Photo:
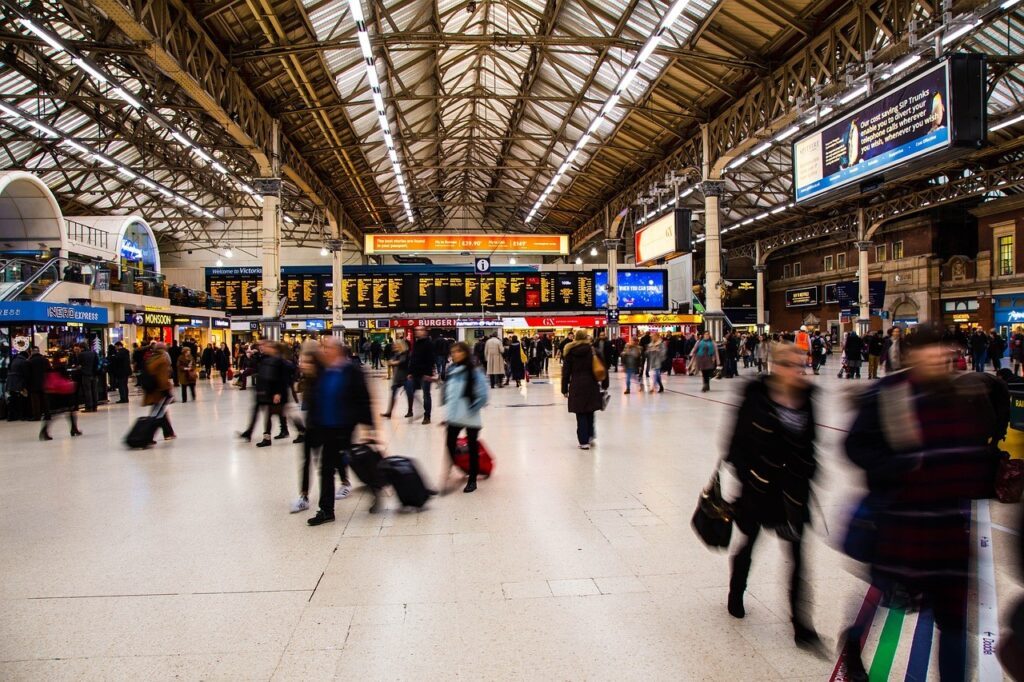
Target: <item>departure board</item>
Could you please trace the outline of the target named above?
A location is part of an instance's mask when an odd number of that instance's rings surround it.
[[[434,314],[531,311],[544,312],[593,310],[595,305],[593,272],[499,272],[483,275],[466,272],[345,273],[340,284],[342,304],[346,312],[357,314]],[[207,292],[223,302],[225,312],[234,315],[259,315],[262,311],[261,278],[257,268],[210,268],[207,273]],[[293,273],[286,271],[282,276],[282,294],[288,297],[290,315],[329,315],[332,311],[334,282],[331,275],[316,271]]]

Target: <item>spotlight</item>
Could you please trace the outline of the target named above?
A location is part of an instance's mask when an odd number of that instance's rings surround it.
[[[223,256],[229,259],[233,257],[233,252],[231,248],[230,247],[226,249]]]
[[[590,253],[591,256],[596,256],[598,255],[598,251],[596,247],[596,246],[591,248]]]
[[[216,262],[216,266],[218,267],[222,267],[223,265],[223,260],[219,259]]]
[[[320,255],[325,257],[329,255],[329,251],[326,247],[322,247],[320,251]]]
[[[576,260],[575,258],[575,264],[577,265],[581,265],[583,262],[582,258],[580,256],[577,256]]]
[[[510,256],[508,261],[510,265],[515,265],[517,262],[517,260],[515,256]]]

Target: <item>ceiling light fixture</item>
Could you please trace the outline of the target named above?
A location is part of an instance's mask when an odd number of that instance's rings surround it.
[[[590,255],[595,258],[598,254],[598,251],[596,247],[592,247],[590,251]]]
[[[975,29],[981,26],[982,22],[980,19],[971,23],[969,23],[953,30],[945,34],[941,40],[942,45],[947,45],[953,42],[971,32]]]
[[[510,256],[508,261],[510,265],[514,265],[518,262],[515,256]]]
[[[356,25],[358,42],[364,59],[368,82],[371,88],[371,94],[377,113],[378,120],[388,152],[408,222],[414,222],[414,216],[408,194],[402,174],[399,160],[392,136],[381,89],[376,73],[375,63],[368,32],[361,7],[361,0],[349,0],[350,13]]]
[[[842,105],[848,104],[863,95],[867,93],[867,84],[859,86],[848,92],[839,99],[839,103]],[[820,112],[821,117],[831,113],[831,107],[827,107],[828,111],[827,114],[824,109]]]
[[[531,222],[543,205],[548,196],[560,182],[577,156],[591,140],[592,136],[598,131],[604,119],[615,107],[620,99],[639,72],[640,68],[659,46],[663,38],[689,3],[689,0],[675,0],[664,18],[652,33],[629,67],[612,90],[612,94],[605,103],[590,124],[584,136],[580,138],[566,156],[566,160],[551,178],[525,218],[526,223]],[[360,0],[350,0],[352,4]]]
[[[995,125],[990,127],[989,130],[991,132],[997,131],[1020,122],[1024,120],[1024,114],[1019,115],[1003,121]]]
[[[224,254],[224,258],[225,257],[229,259],[233,257],[233,252],[230,246],[225,250]]]
[[[222,267],[223,265],[223,260],[219,259],[216,262],[216,266],[218,267]]]
[[[576,265],[580,265],[583,263],[583,259],[579,256],[576,257],[575,262]]]
[[[324,257],[328,256],[330,252],[328,250],[326,247],[322,247],[320,251],[320,256]]]
[[[29,30],[55,50],[59,52],[67,50],[57,39],[36,25],[30,20],[23,18],[19,18],[19,22],[21,23]]]

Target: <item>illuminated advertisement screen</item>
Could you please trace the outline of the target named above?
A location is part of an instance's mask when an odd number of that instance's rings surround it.
[[[637,270],[618,270],[618,308],[626,310],[663,310],[667,308],[667,278],[665,270],[635,269]],[[597,308],[605,308],[608,304],[608,270],[603,270],[594,270],[595,303]]]
[[[922,155],[948,148],[950,141],[949,63],[945,62],[926,71],[893,90],[871,100],[837,120],[796,141],[793,146],[794,200],[802,202],[845,186]]]

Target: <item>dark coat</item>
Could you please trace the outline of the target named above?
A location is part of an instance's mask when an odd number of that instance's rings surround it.
[[[510,372],[511,370],[512,380],[517,381],[522,381],[525,377],[525,367],[522,358],[522,347],[520,343],[516,342],[511,342],[506,350],[506,359],[509,364]]]
[[[11,362],[7,379],[7,389],[10,394],[19,394],[24,391],[27,392],[31,382],[31,369],[29,365],[29,361],[23,353],[19,353]]]
[[[274,396],[280,396],[279,404],[284,404],[287,400],[292,373],[288,365],[281,357],[273,355],[265,355],[258,364],[256,373],[257,403],[266,405],[274,404]]]
[[[214,349],[208,347],[203,350],[201,358],[201,363],[203,366],[210,367],[214,365],[216,353]]]
[[[50,362],[47,357],[41,354],[34,354],[29,359],[30,375],[29,388],[30,392],[38,393],[42,393],[46,374],[50,370],[51,366]]]
[[[817,471],[815,448],[816,429],[811,386],[807,389],[802,408],[795,412],[805,421],[802,429],[788,428],[780,418],[780,408],[770,397],[769,378],[763,377],[747,384],[737,415],[726,459],[734,468],[742,484],[742,491],[737,503],[737,523],[747,535],[757,526],[778,527],[786,525],[798,532],[810,519],[808,507],[812,481]]]
[[[125,378],[131,375],[132,371],[131,364],[131,359],[129,351],[123,347],[116,348],[110,364],[110,372],[112,376],[120,378]]]
[[[574,413],[590,413],[598,411],[602,408],[601,386],[593,374],[593,361],[594,353],[593,348],[589,341],[578,341],[568,345],[563,349],[562,394],[568,394],[568,411]]]
[[[214,358],[215,365],[219,372],[226,372],[230,367],[230,361],[231,359],[229,353],[223,349],[215,349]]]
[[[969,515],[962,513],[968,500],[992,497],[999,454],[987,441],[996,426],[994,413],[982,387],[950,381],[926,386],[918,383],[910,372],[898,372],[878,381],[864,395],[846,441],[847,456],[866,473],[868,493],[857,514],[867,516],[876,530],[861,545],[875,575],[898,580],[913,592],[920,579],[937,574],[966,577],[971,555]]]
[[[414,340],[410,354],[409,367],[409,373],[414,377],[432,376],[435,369],[435,360],[434,347],[433,343],[429,337]]]
[[[96,375],[99,367],[99,360],[97,355],[92,349],[85,349],[78,354],[77,359],[78,366],[83,377],[92,377]]]

